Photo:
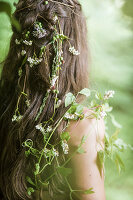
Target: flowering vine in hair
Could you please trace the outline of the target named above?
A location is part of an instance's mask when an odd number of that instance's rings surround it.
[[[68,37],[63,34],[62,30],[58,31],[56,25],[53,25],[54,30],[52,39],[49,44],[52,44],[54,53],[54,58],[52,64],[51,75],[50,73],[49,79],[50,85],[43,97],[42,103],[38,111],[34,120],[36,133],[38,134],[38,137],[42,136],[43,140],[43,145],[39,149],[35,147],[34,141],[30,138],[24,141],[22,145],[25,150],[26,157],[31,159],[34,157],[36,158],[36,162],[31,170],[31,176],[26,177],[29,186],[27,189],[29,196],[36,190],[39,190],[43,185],[48,186],[50,180],[57,172],[64,176],[67,184],[67,176],[71,174],[71,170],[66,167],[67,162],[72,158],[69,154],[69,147],[68,142],[70,138],[70,133],[65,131],[64,129],[60,131],[59,140],[56,144],[52,144],[51,141],[52,136],[55,135],[58,128],[62,121],[68,122],[65,129],[71,120],[79,121],[92,116],[98,120],[102,118],[102,119],[106,120],[109,116],[113,124],[117,129],[120,129],[120,125],[110,113],[113,108],[106,102],[113,97],[115,92],[112,90],[106,91],[104,95],[96,91],[92,91],[87,88],[82,89],[76,96],[70,92],[65,95],[65,102],[58,97],[59,89],[59,77],[60,71],[64,65],[63,48],[63,42],[66,41],[69,43],[69,47],[68,51],[74,56],[78,56],[80,53],[73,45],[72,47]],[[27,63],[31,70],[36,69],[40,64],[43,61],[45,52],[47,46],[41,46],[39,55],[34,52],[34,55],[30,56],[25,55],[27,54],[26,49],[33,45],[32,37],[39,39],[47,36],[47,32],[46,28],[44,28],[42,23],[36,20],[33,25],[33,31],[27,30],[22,33],[22,38],[18,39],[17,37],[15,40],[16,45],[22,45],[21,55],[23,59],[22,63],[18,71],[18,74],[21,78],[23,72],[22,67]],[[118,153],[123,149],[130,148],[132,147],[126,144],[116,136],[115,132],[113,136],[108,136],[105,140],[105,149],[98,151],[98,155],[101,166],[102,165],[106,157],[110,157],[114,156],[114,161],[117,161],[117,167],[120,169],[124,168],[122,162]],[[54,172],[42,183],[40,179],[40,175],[46,171],[46,167],[52,165],[55,160],[57,161],[61,153],[68,158],[62,165],[58,165]],[[23,119],[23,115],[19,111],[19,107],[21,97],[25,98],[25,103],[28,110],[30,107],[30,101],[28,98],[28,96],[23,89],[18,99],[15,112],[12,118],[12,123],[18,123]],[[50,94],[54,95],[54,107],[53,116],[46,121],[40,120],[40,117],[44,109]],[[91,115],[83,113],[83,105],[77,103],[77,99],[79,95],[83,95],[87,98],[89,98],[89,102],[87,106],[91,113]],[[55,122],[54,127],[49,123],[54,121],[54,118],[58,109],[63,103],[66,108],[66,111],[60,119]],[[85,152],[82,146],[85,142],[87,138],[86,134],[82,139],[80,144],[75,151],[75,153],[83,154]],[[88,194],[93,192],[91,187],[87,190],[83,191],[84,194]],[[60,27],[58,18],[55,14],[52,20],[58,22],[58,26]],[[72,200],[71,192],[75,192],[71,187],[70,193],[70,199]],[[45,4],[49,3],[45,0]],[[71,186],[69,184],[69,189]],[[113,148],[113,151],[110,150]]]

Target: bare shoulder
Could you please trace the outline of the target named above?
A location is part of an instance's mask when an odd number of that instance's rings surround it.
[[[92,146],[92,143],[96,145],[97,141],[99,143],[104,143],[104,140],[105,128],[103,119],[99,119],[101,120],[95,118],[92,111],[85,107],[84,109],[84,113],[85,117],[83,120],[75,121],[70,121],[69,128],[68,126],[67,130],[70,134],[71,138],[69,142],[71,146],[78,146],[80,143],[83,137],[83,136],[87,136],[87,144],[90,143],[91,143]]]
[[[98,151],[100,148],[104,148],[104,124],[103,120],[99,120],[95,118],[93,114],[89,109],[85,108],[84,109],[85,118],[84,119],[77,122],[78,121],[71,121],[69,126],[68,129],[69,132],[71,137],[69,141],[68,140],[69,146],[69,152],[70,154],[76,151],[77,148],[81,142],[81,141],[84,135],[85,137],[85,141],[82,145],[81,150],[82,148],[81,154],[78,150],[77,152],[72,158],[69,164],[73,171],[73,173],[70,178],[70,182],[71,182],[73,187],[78,189],[85,190],[89,188],[93,188],[94,194],[82,195],[81,194],[80,199],[88,200],[91,199],[96,199],[94,200],[100,199],[105,200],[104,183],[104,166],[99,165],[98,155]],[[97,149],[98,143],[99,145],[99,149]]]

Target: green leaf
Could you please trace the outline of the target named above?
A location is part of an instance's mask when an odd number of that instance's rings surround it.
[[[85,150],[81,147],[80,146],[77,150],[78,153],[81,154],[85,153]]]
[[[61,167],[57,168],[58,172],[63,176],[66,177],[72,173],[72,169],[70,168]]]
[[[93,188],[91,188],[89,189],[84,191],[83,193],[86,194],[90,194],[95,193],[93,190]]]
[[[119,132],[119,130],[115,130],[117,131],[110,137],[109,142],[110,143],[111,142],[115,142],[113,141],[117,140]]]
[[[88,136],[86,135],[84,135],[81,140],[81,145],[84,144]]]
[[[76,112],[75,113],[80,115],[81,114],[83,113],[83,107],[84,109],[83,105],[78,105],[76,108]]]
[[[15,25],[13,26],[17,29],[16,30],[20,32],[21,30],[21,26],[19,22],[12,16],[10,20],[11,20],[12,25]]]
[[[26,151],[25,150],[25,154],[27,158],[31,153],[30,150]]]
[[[35,184],[31,179],[30,177],[26,176],[26,179],[29,184],[30,182],[30,184],[35,186]]]
[[[117,152],[115,155],[115,160],[116,166],[118,170],[118,171],[120,175],[121,170],[125,170],[125,166],[121,158]]]
[[[35,155],[37,152],[37,150],[33,148],[30,148],[31,152]]]
[[[63,132],[60,137],[61,137],[62,140],[64,140],[68,141],[70,139],[70,135],[69,132]]]
[[[99,152],[98,150],[97,157],[97,162],[100,173],[102,176],[101,172],[102,174],[102,170],[105,159],[105,156],[104,151],[100,150]]]
[[[74,95],[72,93],[68,93],[67,95],[66,93],[65,103],[65,107],[66,107],[72,104],[73,102],[74,104],[75,99],[76,99]]]
[[[27,192],[30,197],[33,192],[34,194],[34,189],[32,187],[28,187],[30,188],[27,188]]]
[[[11,6],[8,2],[0,1],[0,12],[5,12],[8,16],[10,19],[11,23],[15,26],[18,31],[22,30],[21,29],[21,27],[18,21],[13,17],[12,18],[11,11]]]
[[[90,90],[87,88],[82,89],[79,93],[79,94],[86,95],[84,96],[89,97],[91,94]]]
[[[7,2],[0,1],[0,12],[5,12],[11,19],[11,5]]]
[[[68,112],[71,114],[75,114],[78,104],[76,103],[75,103],[69,108]]]
[[[26,55],[22,62],[21,66],[22,66],[26,63],[27,59],[27,57]]]

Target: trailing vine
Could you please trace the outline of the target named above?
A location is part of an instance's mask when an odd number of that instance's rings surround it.
[[[86,106],[91,112],[91,118],[92,117],[98,119],[110,117],[113,124],[117,129],[115,133],[110,136],[106,134],[105,137],[105,148],[102,150],[98,150],[98,154],[99,164],[100,168],[102,168],[106,158],[110,158],[116,165],[119,172],[124,168],[124,163],[120,157],[119,152],[121,152],[128,148],[133,149],[130,145],[124,143],[124,141],[118,137],[119,130],[121,127],[116,121],[113,115],[109,114],[112,110],[107,101],[114,96],[114,91],[111,90],[104,93],[104,95],[96,91],[90,91],[87,87],[82,90],[75,96],[70,92],[66,94],[65,99],[65,106],[67,109],[66,113],[57,121],[54,127],[48,125],[48,122],[53,120],[56,112],[55,112],[60,106],[62,102],[58,97],[59,77],[59,73],[64,63],[63,54],[62,48],[64,40],[68,41],[69,45],[70,45],[68,50],[73,56],[77,56],[81,53],[71,45],[67,36],[65,36],[60,28],[58,33],[56,25],[53,26],[54,30],[52,39],[49,44],[52,44],[54,51],[55,56],[53,60],[52,67],[52,72],[50,77],[50,87],[47,91],[44,97],[41,105],[35,119],[36,124],[35,129],[41,133],[43,137],[43,146],[42,150],[35,148],[34,141],[30,138],[23,142],[22,146],[25,150],[25,157],[35,157],[36,161],[35,166],[33,166],[31,177],[27,176],[26,178],[27,182],[31,186],[26,190],[30,196],[36,189],[39,190],[41,185],[48,186],[50,180],[56,173],[60,173],[64,178],[67,184],[70,191],[70,200],[74,199],[71,194],[81,192],[85,194],[90,194],[94,192],[92,187],[85,191],[72,189],[72,188],[67,178],[72,172],[71,168],[66,167],[67,163],[71,160],[74,155],[78,153],[81,154],[85,153],[85,152],[82,146],[86,141],[87,135],[83,136],[82,140],[78,147],[72,155],[61,165],[57,166],[56,171],[51,174],[46,180],[42,182],[40,178],[40,175],[45,172],[47,166],[52,166],[54,159],[58,159],[61,153],[57,151],[57,146],[61,147],[63,152],[65,155],[69,153],[69,147],[68,142],[70,138],[70,134],[63,129],[60,135],[60,142],[54,145],[50,143],[50,140],[63,120],[65,120],[68,125],[71,120],[79,121],[90,117],[90,115],[83,113],[84,106],[77,102],[78,95],[82,95],[94,99]],[[24,57],[23,61],[19,69],[18,74],[21,78],[22,74],[22,66],[24,66],[26,62],[28,63],[30,68],[37,67],[42,61],[45,56],[46,45],[40,49],[39,58],[34,51],[33,57],[27,57],[23,44],[27,46],[32,46],[33,42],[30,38],[32,37],[39,38],[45,37],[47,34],[47,30],[45,30],[41,22],[37,21],[33,24],[34,28],[33,33],[28,30],[22,34],[24,38],[16,39],[16,45],[22,45],[21,57]],[[50,93],[55,93],[54,104],[54,110],[52,118],[48,119],[48,121],[44,121],[38,124],[38,120],[45,107],[48,98]],[[28,108],[30,105],[30,101],[27,97],[27,95],[25,92],[25,83],[18,99],[16,109],[14,114],[12,118],[12,122],[19,122],[23,117],[19,110],[19,104],[23,95],[25,98],[25,102]],[[56,20],[59,27],[60,27],[59,21],[56,15],[53,20]],[[42,167],[42,162],[45,163]],[[34,179],[32,176],[34,173]],[[44,2],[47,4],[47,1]]]

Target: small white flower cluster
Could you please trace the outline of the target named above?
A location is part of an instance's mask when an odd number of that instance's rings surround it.
[[[107,116],[106,112],[102,110],[100,113],[100,118],[102,118],[102,119],[106,116]]]
[[[42,123],[39,124],[35,126],[36,129],[41,131],[43,134],[52,132],[52,127],[50,126],[49,125],[45,131],[44,127],[42,125]]]
[[[32,41],[30,40],[31,41],[23,40],[23,43],[28,46],[32,46]]]
[[[53,20],[55,23],[58,19],[57,15],[55,15],[53,19]]]
[[[22,49],[21,54],[23,57],[26,53],[26,51],[24,50],[23,51]]]
[[[59,156],[59,152],[54,148],[53,148],[52,152],[55,157],[58,157]]]
[[[39,124],[34,127],[38,130],[39,130],[44,134],[45,134],[45,130],[43,126],[42,127],[42,123]]]
[[[52,156],[57,157],[59,156],[59,152],[54,148],[53,148],[50,150],[46,148],[43,150],[43,151],[45,155],[46,159],[47,158]]]
[[[17,121],[17,122],[21,120],[23,116],[21,115],[17,116],[15,113],[12,118],[12,122]]]
[[[41,58],[35,58],[35,59],[30,57],[26,60],[30,63],[30,67],[34,67],[32,66],[37,65],[42,62],[43,59]]]
[[[46,159],[47,157],[48,159],[49,155],[50,150],[46,148],[42,151],[44,152]]]
[[[55,106],[55,108],[59,108],[61,104],[62,101],[60,100],[58,100]]]
[[[30,100],[27,99],[25,102],[28,108],[29,106],[30,108]]]
[[[55,84],[58,78],[59,77],[54,75],[51,81],[51,85],[52,87],[56,85]]]
[[[108,100],[109,98],[113,98],[113,97],[115,93],[113,90],[108,90],[110,91],[106,91],[104,96],[104,100]]]
[[[79,55],[80,54],[77,49],[76,51],[74,47],[73,45],[73,47],[69,47],[69,52],[73,54],[74,55]]]
[[[75,117],[75,115],[74,114],[70,114],[67,112],[64,116],[64,118],[69,119],[74,119]]]
[[[47,133],[52,132],[52,130],[53,130],[51,126],[48,126],[46,130],[46,132],[49,132]]]
[[[63,150],[64,154],[68,154],[69,148],[69,147],[66,141],[62,141],[61,145]]]
[[[15,39],[15,43],[18,45],[22,43],[17,39]]]
[[[40,39],[41,38],[45,37],[47,34],[46,30],[42,28],[42,26],[40,22],[36,22],[35,24],[34,22],[34,27],[33,36]]]

